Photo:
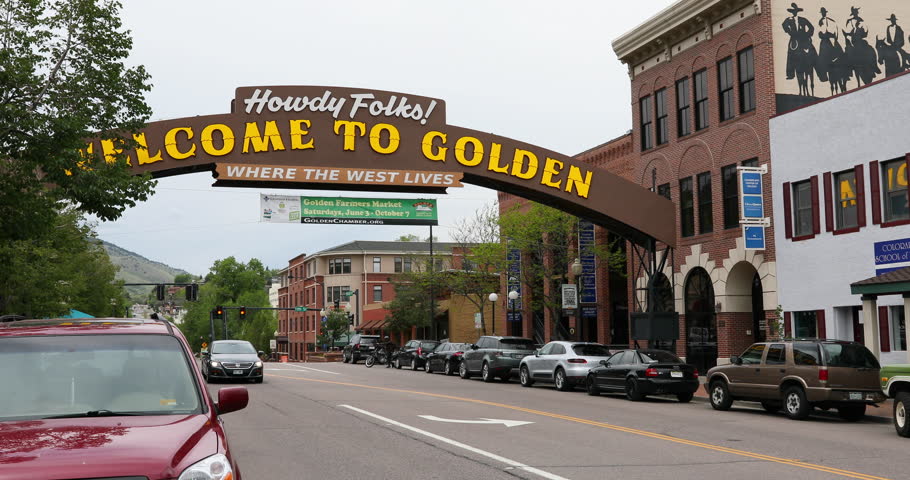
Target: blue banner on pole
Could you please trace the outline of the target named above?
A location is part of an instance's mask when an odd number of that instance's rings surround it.
[[[761,195],[742,195],[743,209],[743,218],[747,220],[760,220],[764,218],[763,199]]]
[[[742,172],[741,177],[741,191],[743,195],[762,195],[762,174],[758,172]]]
[[[763,250],[766,248],[765,235],[765,227],[758,225],[743,225],[743,234],[745,241],[745,250]]]
[[[590,221],[580,219],[578,225],[579,257],[582,267],[582,273],[579,279],[580,295],[580,303],[597,303],[596,280],[596,261],[595,248],[596,244],[595,231],[595,225]]]

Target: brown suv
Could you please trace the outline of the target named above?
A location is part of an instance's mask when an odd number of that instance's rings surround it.
[[[717,410],[728,410],[734,400],[759,401],[768,412],[775,412],[782,407],[791,419],[805,419],[815,406],[822,409],[837,408],[840,416],[847,421],[857,421],[865,415],[866,405],[885,401],[879,383],[880,366],[874,355],[863,345],[855,342],[831,340],[802,339],[773,342],[755,343],[740,356],[732,356],[729,365],[717,366],[707,372],[706,388],[713,408]]]

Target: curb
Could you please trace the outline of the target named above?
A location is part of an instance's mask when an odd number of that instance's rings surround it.
[[[891,424],[893,420],[890,413],[892,403],[889,401],[878,405],[878,407],[872,406],[868,406],[866,416],[859,423],[868,423]],[[827,411],[818,409],[814,409],[811,416],[816,416],[840,420],[840,419],[835,409]],[[764,411],[757,402],[739,401],[734,401],[734,407],[745,407],[752,410]],[[700,396],[696,394],[691,401],[701,403],[710,404],[708,396]]]

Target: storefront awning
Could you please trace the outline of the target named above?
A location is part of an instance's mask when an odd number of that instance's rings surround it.
[[[899,294],[910,293],[910,266],[899,269],[857,282],[851,284],[851,293],[859,295],[895,295]]]

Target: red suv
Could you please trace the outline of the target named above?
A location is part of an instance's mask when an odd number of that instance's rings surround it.
[[[241,475],[233,459],[219,415],[247,407],[248,393],[244,386],[219,389],[217,403],[209,396],[185,338],[171,323],[160,320],[108,319],[74,320],[24,320],[0,323],[0,431],[0,480],[45,479],[239,480]]]

